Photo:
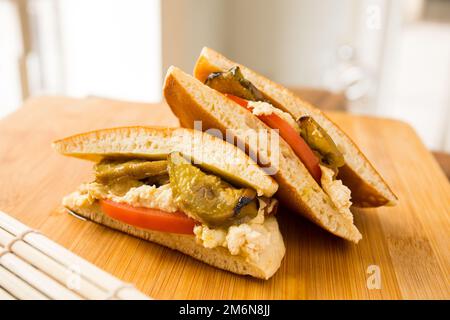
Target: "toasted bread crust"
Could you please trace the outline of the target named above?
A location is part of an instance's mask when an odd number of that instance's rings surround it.
[[[237,148],[216,137],[201,132],[183,128],[170,128],[134,126],[99,130],[84,133],[65,138],[54,142],[53,146],[55,150],[64,155],[70,156],[93,161],[98,161],[105,157],[124,157],[158,159],[165,159],[170,152],[179,151],[186,156],[193,158],[199,166],[213,171],[223,177],[228,178],[237,184],[251,187],[257,191],[259,195],[270,197],[278,190],[278,184],[269,176],[252,160],[243,152]]]
[[[170,67],[166,76],[164,91],[165,98],[182,125],[192,129],[195,120],[202,120],[203,129],[218,129],[223,133],[228,129],[271,130],[264,123],[243,108],[214,90],[202,84],[198,80],[187,75],[175,67]],[[308,172],[301,161],[295,155],[285,141],[280,139],[280,166],[274,176],[279,184],[279,189],[276,195],[285,205],[334,234],[351,241],[357,242],[361,239],[361,235],[351,221],[345,218],[337,212],[332,202]],[[220,111],[221,106],[227,110],[226,114]],[[253,149],[246,142],[246,148]]]
[[[211,249],[204,247],[196,242],[193,235],[178,234],[140,229],[120,222],[112,219],[102,213],[98,202],[96,202],[88,208],[68,207],[69,210],[87,219],[111,228],[134,236],[145,240],[150,241],[181,252],[205,263],[218,268],[242,275],[248,275],[262,279],[269,279],[279,268],[285,253],[285,246],[275,217],[268,217],[265,223],[265,227],[271,231],[271,242],[265,251],[261,253],[260,258],[258,262],[247,261],[244,257],[237,255],[231,255],[225,248],[219,247]],[[279,248],[279,250],[273,250],[273,248]]]
[[[280,85],[266,78],[242,65],[232,61],[211,49],[204,47],[197,61],[194,71],[194,76],[201,81],[204,82],[206,78],[211,72],[224,71],[234,66],[238,65],[246,78],[252,82],[275,106],[291,114],[297,119],[302,116],[307,115],[313,116],[318,123],[332,136],[333,140],[345,146],[348,152],[344,152],[344,156],[346,160],[346,165],[341,170],[340,177],[343,181],[352,191],[352,201],[355,206],[366,207],[375,207],[385,205],[395,205],[398,199],[386,182],[352,140],[333,122],[321,111]],[[369,178],[372,182],[368,182]]]

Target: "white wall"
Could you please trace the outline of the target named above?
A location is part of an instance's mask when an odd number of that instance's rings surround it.
[[[160,0],[62,0],[58,2],[61,14],[62,45],[64,56],[65,94],[76,96],[95,95],[120,99],[154,102],[161,100],[161,49]]]
[[[449,88],[450,80],[450,25],[426,22],[418,22],[403,26],[397,39],[396,46],[392,48],[393,54],[388,53],[390,64],[386,67],[386,76],[389,80],[389,86],[382,87],[382,98],[377,113],[384,116],[397,118],[412,124],[428,147],[435,150],[444,150],[450,153],[450,92]]]
[[[166,69],[171,65],[174,65],[191,74],[195,63],[195,62],[203,46],[208,46],[221,51],[226,51],[226,37],[224,21],[225,17],[224,12],[227,6],[227,0],[161,0],[162,18],[162,49],[163,55],[162,64],[164,77]]]
[[[10,2],[4,1],[0,1],[0,119],[16,109],[21,105],[22,94],[20,87],[19,58],[21,53],[20,34],[20,27],[17,21],[17,15],[14,5]]]
[[[369,83],[366,98],[352,105],[353,112],[395,117],[405,120],[414,125],[428,147],[441,150],[445,144],[450,144],[450,136],[446,139],[445,126],[449,127],[449,93],[441,87],[449,84],[448,73],[448,37],[446,32],[421,32],[409,35],[402,33],[404,21],[416,19],[420,11],[422,0],[214,0],[164,0],[163,5],[163,67],[165,71],[172,63],[190,73],[202,46],[209,46],[281,83],[291,86],[308,86],[323,87],[325,74],[336,67],[336,50],[343,44],[349,44],[356,49],[356,64]]]
[[[335,1],[331,0],[280,0],[276,1],[266,0],[250,0],[244,1],[232,0],[229,8],[228,15],[233,18],[234,23],[229,23],[230,27],[227,40],[231,55],[239,61],[256,69],[277,81],[290,85],[296,85],[319,86],[323,85],[324,70],[329,67],[332,62],[334,54],[339,45],[354,42],[354,10],[356,1],[352,0]]]
[[[339,45],[352,42],[355,37],[355,10],[358,0],[276,0],[217,0],[213,1],[203,0],[163,0],[162,4],[163,52],[163,68],[167,69],[173,63],[191,73],[197,56],[203,46],[209,46],[240,62],[245,64],[278,81],[291,85],[300,85],[319,86],[323,84],[323,70],[332,64],[333,55]]]

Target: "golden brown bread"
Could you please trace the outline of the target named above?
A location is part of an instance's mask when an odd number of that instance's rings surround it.
[[[170,67],[167,73],[164,88],[164,95],[172,110],[179,119],[182,126],[193,128],[195,120],[202,120],[203,129],[218,129],[225,134],[227,130],[233,131],[238,140],[245,142],[246,147],[251,150],[255,147],[246,143],[244,132],[258,130],[270,130],[267,126],[260,120],[231,100],[175,67]],[[303,164],[284,140],[279,139],[279,150],[268,150],[273,154],[279,155],[279,162],[272,164],[278,168],[274,177],[279,184],[277,196],[282,202],[297,212],[334,234],[357,243],[361,239],[361,235],[354,225],[352,220],[339,213],[329,197],[311,176]]]
[[[343,180],[344,184],[348,186],[352,192],[352,201],[355,206],[366,207],[373,207],[385,205],[395,205],[397,198],[388,185],[351,139],[334,123],[321,111],[302,99],[279,84],[275,83],[259,74],[242,65],[232,61],[211,49],[204,47],[194,69],[194,76],[198,79],[203,82],[211,72],[223,71],[235,66],[239,66],[245,78],[252,82],[275,106],[289,113],[296,119],[306,115],[312,116],[327,132],[343,153],[345,158],[346,164],[340,171],[338,178]]]
[[[98,161],[104,157],[122,157],[160,159],[165,159],[170,152],[177,151],[192,159],[196,165],[212,171],[236,184],[251,187],[257,191],[259,195],[270,197],[277,191],[278,184],[269,176],[251,159],[239,149],[216,137],[201,132],[183,128],[167,128],[134,126],[99,130],[80,134],[65,138],[54,142],[53,146],[55,150],[64,155],[94,161]]]
[[[192,159],[196,165],[207,169],[238,184],[248,186],[258,191],[260,195],[270,197],[277,191],[278,184],[241,150],[216,137],[201,132],[183,128],[123,127],[95,131],[79,134],[53,142],[54,149],[64,155],[94,161],[98,161],[106,157],[120,157],[158,159],[165,158],[170,152],[177,151]],[[239,274],[252,276],[263,279],[269,279],[279,268],[285,253],[285,247],[276,218],[272,215],[266,217],[263,226],[271,234],[269,242],[260,253],[257,261],[238,255],[233,255],[226,249],[221,247],[207,248],[196,242],[194,235],[186,235],[140,229],[112,219],[103,213],[97,200],[88,205],[79,201],[69,201],[63,202],[67,209],[90,220],[143,239],[151,241],[181,252],[213,266]],[[71,196],[77,197],[76,191]],[[276,206],[271,206],[274,211]]]
[[[257,262],[248,261],[243,256],[230,254],[227,249],[220,247],[209,249],[197,244],[193,235],[176,234],[149,230],[140,229],[114,220],[103,214],[97,202],[88,208],[72,207],[68,207],[69,210],[87,219],[145,240],[153,242],[181,252],[192,257],[215,267],[238,274],[245,275],[250,275],[257,278],[268,279],[278,270],[285,253],[285,246],[275,217],[268,217],[264,223],[265,228],[271,231],[270,244],[267,245],[266,250],[262,251]]]

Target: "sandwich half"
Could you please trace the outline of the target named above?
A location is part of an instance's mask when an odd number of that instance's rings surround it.
[[[351,190],[352,204],[361,207],[376,207],[386,205],[391,206],[396,204],[397,198],[385,181],[352,140],[320,110],[302,99],[287,89],[244,66],[228,59],[214,50],[204,47],[198,59],[194,71],[194,76],[202,82],[207,82],[208,77],[214,77],[214,73],[225,72],[237,67],[245,82],[255,89],[257,95],[240,95],[241,98],[252,98],[256,101],[265,102],[276,108],[275,113],[281,111],[296,122],[305,117],[309,117],[320,126],[332,140],[344,158],[344,165],[339,167],[338,178]],[[223,93],[235,93],[239,92],[229,88],[224,88]],[[220,85],[215,88],[220,89]],[[258,96],[259,92],[263,96]]]
[[[179,251],[213,266],[239,274],[268,279],[278,270],[285,253],[285,248],[275,215],[278,201],[272,198],[278,187],[277,183],[241,150],[213,136],[197,131],[180,128],[124,127],[88,132],[53,142],[54,149],[64,155],[93,161],[95,178],[92,182],[83,184],[74,192],[63,199],[63,205],[72,212],[93,221]]]
[[[164,95],[172,110],[179,119],[182,126],[192,128],[201,121],[202,130],[218,130],[226,137],[232,136],[241,148],[247,150],[252,157],[257,156],[255,160],[269,165],[274,178],[280,185],[276,196],[283,203],[294,211],[304,216],[333,234],[357,243],[361,238],[361,234],[353,223],[353,218],[350,208],[350,190],[342,184],[341,180],[335,179],[335,171],[317,162],[312,164],[320,171],[317,177],[317,172],[311,173],[308,169],[307,165],[311,165],[311,157],[315,157],[311,150],[306,164],[299,157],[305,149],[305,144],[293,147],[288,141],[279,136],[278,143],[256,143],[248,138],[248,132],[256,132],[256,136],[260,137],[261,132],[274,132],[269,125],[244,107],[246,102],[235,96],[231,98],[206,85],[175,67],[170,67],[167,73],[164,86]],[[267,140],[272,140],[272,135],[267,133]],[[300,136],[294,132],[293,139]]]

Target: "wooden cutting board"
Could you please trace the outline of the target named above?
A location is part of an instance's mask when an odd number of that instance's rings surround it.
[[[50,144],[55,139],[83,131],[123,125],[161,125],[176,126],[178,122],[166,105],[129,103],[95,98],[81,100],[58,97],[42,97],[30,100],[17,112],[0,121],[0,208],[86,259],[125,281],[134,283],[140,290],[155,298],[167,299],[381,299],[450,298],[450,221],[450,185],[437,163],[408,124],[397,121],[334,113],[330,115],[355,141],[379,170],[399,197],[399,205],[392,208],[366,209],[353,209],[356,224],[363,235],[363,240],[357,245],[341,240],[283,209],[280,210],[279,220],[287,249],[286,255],[279,271],[268,281],[257,280],[246,276],[238,276],[209,266],[184,255],[155,244],[143,241],[90,222],[84,222],[65,213],[60,206],[61,198],[91,178],[91,164],[80,160],[62,157],[52,150]],[[373,282],[379,274],[380,283]]]

